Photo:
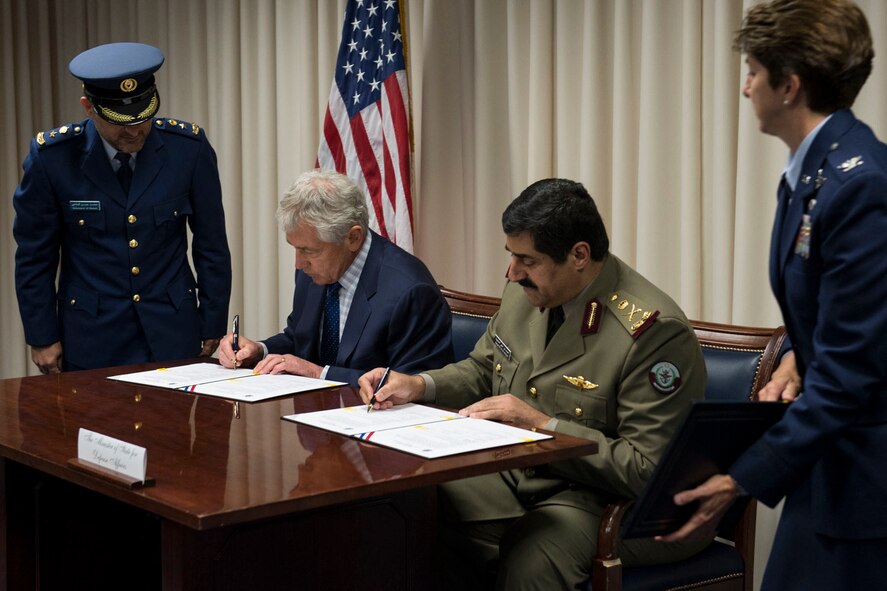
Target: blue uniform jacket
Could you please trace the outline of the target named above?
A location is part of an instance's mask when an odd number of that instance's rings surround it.
[[[330,367],[326,378],[356,385],[359,377],[371,368],[388,366],[397,371],[410,373],[439,368],[453,361],[450,311],[432,275],[420,260],[373,232],[370,248],[341,337],[336,364]],[[325,286],[316,284],[305,274],[297,270],[295,276],[295,290],[292,311],[282,332],[264,341],[270,353],[295,355],[319,365],[320,325],[322,316]]]
[[[887,147],[847,109],[836,112],[817,135],[803,163],[802,177],[789,204],[782,191],[772,237],[770,267],[772,285],[792,342],[803,383],[803,395],[787,409],[785,417],[731,467],[730,474],[753,495],[771,507],[788,494],[783,516],[791,512],[792,493],[804,487],[803,498],[809,499],[809,515],[804,515],[816,532],[840,539],[887,538],[887,337]]]
[[[16,289],[27,342],[34,347],[62,342],[65,362],[85,369],[148,361],[195,357],[200,351],[202,339],[225,335],[231,283],[231,269],[216,156],[203,131],[193,124],[167,119],[155,119],[143,149],[139,152],[129,195],[125,194],[114,173],[94,124],[89,120],[42,133],[32,140],[21,183],[15,193]],[[195,276],[188,262],[186,222],[191,230]]]

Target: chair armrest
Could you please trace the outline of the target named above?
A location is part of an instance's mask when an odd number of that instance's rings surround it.
[[[613,591],[621,588],[622,574],[622,563],[617,553],[619,542],[618,536],[624,515],[634,501],[626,499],[621,499],[608,505],[602,515],[599,527],[597,552],[592,565],[592,590],[597,591]]]

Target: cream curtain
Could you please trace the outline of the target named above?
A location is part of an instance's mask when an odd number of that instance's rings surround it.
[[[777,325],[780,319],[767,282],[767,253],[777,180],[787,154],[779,140],[759,134],[751,108],[738,93],[745,73],[741,57],[730,50],[732,37],[749,0],[408,0],[408,23],[415,144],[415,250],[442,284],[462,290],[499,295],[507,262],[499,222],[502,210],[527,184],[542,177],[559,176],[583,181],[597,201],[610,233],[613,251],[671,294],[692,318],[752,325]],[[344,0],[0,0],[0,114],[5,132],[0,140],[0,187],[7,196],[0,208],[0,378],[36,373],[24,342],[15,296],[11,196],[19,179],[28,141],[36,132],[83,119],[78,82],[67,73],[67,62],[80,51],[100,43],[129,40],[157,44],[168,58],[158,75],[163,114],[199,123],[206,131],[219,156],[234,274],[231,312],[241,314],[244,335],[259,339],[279,331],[291,306],[294,255],[276,228],[273,214],[280,195],[296,175],[313,166],[340,35]],[[879,0],[861,0],[876,40],[876,69],[857,103],[855,112],[887,139],[887,114],[883,105],[887,72],[879,63],[887,51],[887,5]],[[246,484],[229,492],[234,497],[249,493]],[[293,474],[280,479],[292,487]],[[766,557],[767,539],[758,548]]]
[[[443,285],[498,296],[507,263],[498,219],[507,203],[530,182],[550,175],[582,180],[596,199],[610,231],[612,250],[670,293],[694,319],[772,326],[781,322],[767,284],[766,263],[776,181],[787,154],[781,141],[759,134],[751,108],[739,95],[745,68],[730,43],[748,1],[731,0],[407,0],[415,141],[415,249]],[[168,58],[158,77],[164,114],[199,123],[207,132],[219,155],[234,275],[231,311],[241,313],[246,335],[260,338],[278,331],[291,305],[293,254],[277,230],[273,215],[279,196],[297,174],[313,166],[339,39],[344,0],[0,0],[2,59],[0,114],[6,131],[0,141],[0,187],[10,197],[18,181],[29,138],[39,131],[82,119],[78,82],[67,71],[67,62],[82,49],[107,41],[136,40],[158,45]],[[35,373],[24,342],[15,299],[11,198],[0,209],[0,353],[2,377]],[[887,84],[887,73],[877,65],[855,111],[887,138],[887,113],[879,100]],[[887,7],[882,1],[861,1],[873,28],[878,58],[886,53]]]

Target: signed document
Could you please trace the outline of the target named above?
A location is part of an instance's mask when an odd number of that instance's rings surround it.
[[[491,421],[464,417],[455,412],[409,403],[386,410],[367,412],[365,405],[289,415],[281,418],[324,429],[427,458],[435,458],[484,449],[548,439],[553,436]]]
[[[189,386],[240,377],[253,375],[253,369],[229,369],[215,363],[196,363],[188,365],[151,370],[133,373],[110,376],[108,379],[166,388],[181,389]]]
[[[256,374],[250,373],[249,375],[190,386],[186,390],[190,392],[245,402],[255,402],[285,395],[335,387],[346,384],[342,382],[317,379],[287,374]]]
[[[344,382],[316,379],[286,374],[255,374],[252,369],[230,369],[214,363],[197,363],[188,365],[110,376],[108,379],[164,388],[176,389],[243,402],[255,402],[286,395],[341,386]]]

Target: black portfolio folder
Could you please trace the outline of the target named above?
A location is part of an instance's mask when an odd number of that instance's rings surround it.
[[[698,502],[680,507],[672,503],[674,494],[697,486],[713,475],[723,472],[771,426],[779,420],[789,405],[781,402],[744,402],[698,401],[692,405],[682,425],[668,445],[643,493],[627,516],[622,534],[625,539],[668,534],[683,525],[696,510]],[[748,497],[738,499],[721,522],[722,528],[738,518]]]

